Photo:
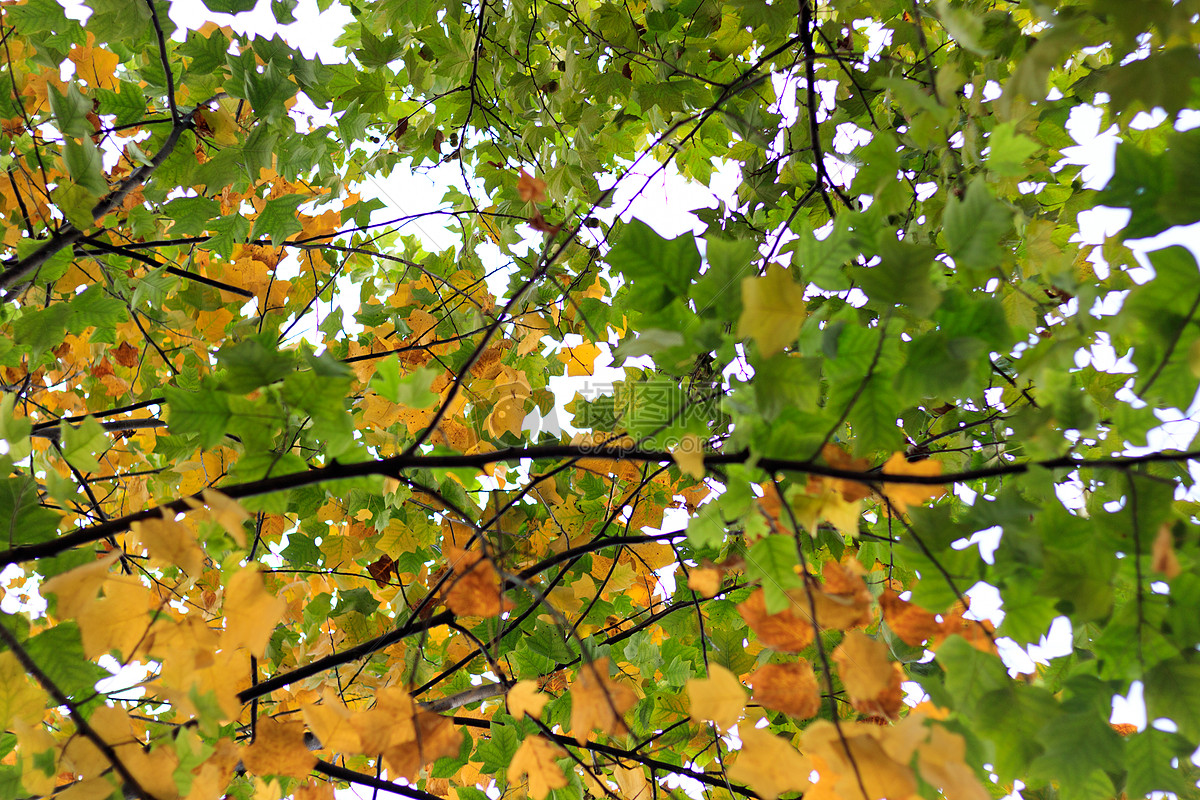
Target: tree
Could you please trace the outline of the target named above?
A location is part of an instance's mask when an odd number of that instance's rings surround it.
[[[1178,131],[1200,92],[1198,1],[1013,3],[969,0],[406,2],[350,1],[346,64],[305,57],[292,43],[218,25],[176,30],[162,0],[87,0],[87,22],[69,19],[55,0],[23,0],[3,8],[3,217],[0,504],[10,600],[0,628],[0,793],[5,797],[319,798],[348,783],[422,800],[510,795],[647,799],[671,790],[671,775],[708,797],[989,798],[1023,783],[1025,797],[1197,796],[1192,751],[1200,736],[1200,555],[1192,457],[1161,445],[1161,412],[1192,406],[1200,373],[1200,271],[1186,248],[1159,248],[1140,266],[1128,242],[1199,220],[1200,129]],[[698,212],[705,234],[665,239],[640,220],[621,222],[613,199],[670,168],[702,186],[730,162],[741,171],[736,201]],[[398,168],[427,171],[443,164],[462,174],[439,208],[383,223],[357,185]],[[1062,157],[1070,113],[1094,105],[1122,137],[1108,186],[1091,189]],[[554,405],[551,376],[589,376],[609,350],[625,379],[570,400],[574,436],[530,424]],[[996,643],[1035,644],[1058,618],[1070,622],[1072,652],[1025,676],[1006,669]],[[1080,243],[1080,212],[1124,208],[1128,223],[1101,245]],[[1110,726],[1111,699],[1139,683],[1154,727]],[[450,220],[457,246],[431,253],[403,225],[426,214]],[[1005,613],[998,629],[969,613],[964,592],[981,581],[998,589]],[[144,681],[98,692],[114,665],[146,665]],[[212,12],[245,12],[254,0],[204,0]],[[290,22],[297,0],[272,0],[276,20]],[[999,542],[993,553],[966,544],[982,530]],[[1102,350],[1130,365],[1102,369]]]

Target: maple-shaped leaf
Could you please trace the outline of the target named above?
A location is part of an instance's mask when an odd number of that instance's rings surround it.
[[[78,614],[78,622],[85,654],[90,658],[96,658],[116,649],[126,658],[131,658],[138,646],[143,644],[150,625],[150,608],[155,602],[148,590],[136,576],[107,575],[103,583],[104,597],[85,604]]]
[[[816,676],[812,667],[806,659],[800,658],[796,662],[780,664],[772,663],[764,664],[748,676],[748,681],[753,688],[753,700],[766,708],[782,712],[798,719],[806,719],[816,715],[820,705],[820,696]]]
[[[298,778],[306,778],[315,766],[318,759],[305,745],[303,723],[299,721],[280,721],[270,717],[263,717],[258,720],[254,742],[242,750],[242,760],[247,770],[256,775],[281,775]]]
[[[819,533],[819,521],[825,519],[844,535],[856,537],[859,533],[859,522],[862,515],[862,503],[860,499],[848,500],[844,491],[840,490],[830,481],[819,476],[810,476],[804,494],[794,494],[789,491],[789,500],[798,521],[814,538]]]
[[[31,725],[39,723],[47,707],[48,699],[46,693],[27,676],[24,668],[12,653],[7,651],[0,654],[0,723],[10,730],[13,722],[19,720]]]
[[[519,780],[523,775],[528,777],[529,793],[536,800],[544,800],[552,790],[567,787],[569,780],[557,763],[555,759],[565,756],[566,752],[559,746],[539,736],[530,736],[525,739],[512,757],[506,772],[507,779],[511,782]]]
[[[789,271],[778,265],[771,265],[763,277],[752,277],[741,280],[743,310],[738,322],[737,334],[742,338],[754,338],[761,354],[766,357],[782,350],[795,341],[806,315],[804,293],[804,287],[796,282]]]
[[[64,619],[76,617],[88,604],[94,601],[112,566],[122,554],[119,550],[114,550],[96,560],[55,576],[46,581],[41,588],[42,595],[51,594],[56,597],[56,611],[58,616]]]
[[[70,61],[74,63],[77,77],[91,87],[112,90],[117,88],[118,80],[115,76],[115,71],[120,62],[120,56],[105,49],[95,46],[96,36],[88,30],[85,46],[73,45],[67,56]]]
[[[385,553],[378,559],[367,566],[367,570],[375,582],[378,587],[382,588],[388,585],[389,581],[389,576],[396,571],[396,565],[394,560]]]
[[[645,774],[645,770],[639,763],[629,767],[617,764],[613,769],[613,777],[617,784],[622,800],[650,800],[653,794],[653,789]]]
[[[245,523],[251,519],[251,515],[235,500],[227,495],[215,489],[205,488],[202,493],[202,503],[194,498],[189,497],[185,499],[190,508],[197,509],[207,507],[207,511],[211,518],[215,521],[232,537],[239,547],[246,547]]]
[[[592,376],[594,372],[594,364],[601,351],[596,345],[590,342],[584,342],[578,346],[565,348],[557,356],[558,360],[566,364],[568,376]]]
[[[232,648],[242,647],[258,657],[262,657],[275,627],[283,617],[287,604],[283,597],[266,592],[261,574],[255,566],[247,566],[234,574],[227,583],[224,604],[226,628],[222,642],[223,647]]]
[[[736,762],[728,769],[729,779],[748,787],[764,800],[774,800],[783,793],[805,791],[810,785],[809,776],[813,768],[812,762],[801,753],[785,739],[760,728],[748,728],[739,732],[742,743]]]
[[[734,674],[727,669],[714,663],[710,663],[708,669],[709,677],[689,680],[686,685],[687,693],[689,698],[692,718],[698,721],[712,721],[725,732],[736,725],[745,707],[746,695],[743,685]]]
[[[631,688],[609,677],[609,658],[602,658],[582,665],[575,682],[571,684],[570,693],[572,698],[571,729],[574,738],[581,744],[587,741],[590,731],[597,730],[609,735],[629,731],[623,720],[623,713],[636,705],[638,698]]]
[[[501,596],[500,581],[491,561],[480,552],[463,550],[448,544],[443,549],[454,576],[445,599],[446,606],[458,616],[495,617],[512,605]]]
[[[528,680],[519,681],[510,688],[507,694],[507,703],[510,714],[516,719],[522,719],[527,715],[538,720],[546,703],[550,700],[549,696],[539,691],[536,681]]]
[[[546,191],[547,185],[545,181],[539,178],[535,178],[522,168],[518,177],[517,184],[518,195],[523,202],[542,203],[546,198]]]
[[[882,489],[883,494],[888,501],[888,505],[903,514],[910,505],[920,505],[930,499],[935,499],[944,495],[946,491],[944,485],[934,484],[902,484],[884,482]],[[883,465],[882,470],[884,476],[895,475],[931,477],[942,475],[941,463],[931,460],[911,461],[901,452],[895,452]]]

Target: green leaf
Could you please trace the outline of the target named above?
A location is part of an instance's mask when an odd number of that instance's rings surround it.
[[[358,612],[365,616],[370,616],[377,610],[380,604],[368,588],[361,587],[347,590],[339,590],[337,604],[330,615],[335,617],[343,615],[352,611]]]
[[[184,391],[169,386],[164,388],[164,394],[167,401],[167,416],[168,428],[174,433],[197,435],[199,446],[203,448],[212,447],[221,442],[232,417],[227,393],[210,389],[203,389],[193,392]]]
[[[645,223],[636,219],[625,226],[620,237],[608,256],[609,263],[637,288],[640,294],[646,298],[645,310],[652,311],[663,308],[675,297],[687,294],[691,278],[699,267],[700,257],[691,234],[685,234],[670,240],[664,239]]]
[[[1016,133],[1015,123],[1007,122],[999,125],[992,131],[987,141],[990,149],[986,162],[989,170],[1002,177],[1018,177],[1028,175],[1030,170],[1026,163],[1039,149],[1039,145],[1027,137]]]
[[[254,221],[253,238],[269,237],[273,246],[279,247],[289,236],[302,230],[302,226],[297,217],[297,206],[310,198],[304,195],[292,194],[267,201],[262,210]]]
[[[101,468],[96,454],[103,455],[110,445],[110,437],[100,423],[93,416],[88,416],[75,426],[64,421],[60,423],[60,431],[63,455],[72,466],[84,473],[95,472]]]
[[[95,685],[97,681],[110,677],[108,671],[88,660],[84,654],[78,626],[75,622],[67,620],[34,636],[23,644],[29,655],[55,686],[62,690],[68,697],[77,702],[91,700],[95,695]]]
[[[724,541],[725,531],[725,525],[716,503],[710,503],[701,507],[697,516],[690,520],[687,529],[688,540],[695,547],[699,549],[718,549]]]
[[[86,118],[86,114],[92,110],[92,103],[83,96],[73,80],[66,88],[65,95],[52,85],[48,85],[47,90],[49,102],[59,129],[64,135],[78,139],[88,138],[94,131],[91,124]]]
[[[432,382],[440,373],[433,369],[424,367],[416,369],[401,377],[398,356],[392,355],[379,361],[370,385],[377,393],[392,402],[410,408],[420,409],[429,407],[437,401],[438,395],[429,390]]]
[[[1200,664],[1183,662],[1177,659],[1158,664],[1146,674],[1144,692],[1148,717],[1151,721],[1165,717],[1173,721],[1182,735],[1193,741],[1200,740]]]
[[[746,555],[746,574],[749,579],[761,581],[767,612],[772,614],[781,612],[793,603],[786,593],[790,589],[801,587],[803,582],[795,570],[799,565],[796,539],[791,536],[772,534],[764,537],[755,543]]]
[[[258,0],[204,0],[204,4],[212,11],[226,13],[238,13],[252,10],[255,6]]]
[[[999,245],[1001,238],[1012,228],[1012,213],[1003,203],[993,198],[986,184],[981,178],[977,178],[968,186],[963,199],[953,198],[948,201],[945,214],[944,232],[948,254],[964,267],[973,268],[991,267],[997,265],[1003,256]]]
[[[6,527],[6,539],[9,545],[35,544],[56,538],[59,520],[58,515],[40,505],[36,483],[28,477],[11,477],[0,480],[0,523]]]
[[[256,389],[279,381],[295,370],[295,353],[276,351],[258,340],[252,339],[222,348],[217,354],[217,363],[225,372],[221,382],[222,389],[234,394],[246,394]]]
[[[85,136],[79,139],[71,138],[65,139],[63,147],[64,161],[68,173],[76,183],[97,197],[106,193],[109,188],[103,174],[100,154],[90,137]]]

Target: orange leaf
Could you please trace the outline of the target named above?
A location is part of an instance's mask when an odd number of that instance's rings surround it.
[[[1161,525],[1152,547],[1152,570],[1164,574],[1169,582],[1183,572],[1175,554],[1173,533],[1170,525],[1165,523]]]
[[[747,600],[738,606],[739,612],[764,645],[783,652],[801,652],[813,642],[813,628],[806,620],[794,613],[793,607],[789,607],[776,614],[767,614],[763,589],[756,589]]]
[[[843,721],[840,732],[830,721],[818,720],[808,726],[801,735],[801,747],[808,755],[821,757],[839,778],[836,782],[839,795],[846,800],[902,800],[916,794],[917,786],[914,774],[908,766],[893,759],[880,741],[890,729],[866,723],[850,725]],[[822,772],[822,783],[830,776]]]
[[[716,568],[693,568],[688,575],[688,586],[705,597],[713,597],[720,591],[723,575],[721,570]]]
[[[762,666],[749,676],[748,681],[753,688],[753,699],[764,707],[782,712],[799,719],[806,719],[815,716],[819,710],[820,698],[816,675],[807,660],[801,658],[795,663],[777,664],[769,663]]]
[[[571,732],[580,744],[586,743],[589,732],[594,729],[607,734],[612,734],[629,731],[621,715],[636,704],[638,699],[633,690],[609,677],[609,658],[602,658],[582,665],[577,680],[571,685],[572,705]]]
[[[965,763],[966,746],[962,736],[950,732],[938,726],[933,726],[927,743],[920,745],[918,749],[918,768],[922,778],[930,784],[940,789],[945,796],[957,800],[988,800],[990,794],[979,781],[974,770]]]
[[[444,547],[445,555],[455,576],[447,593],[445,605],[458,616],[496,617],[510,606],[501,595],[499,578],[490,560],[484,558],[482,553],[463,550],[449,544]]]
[[[898,512],[904,513],[910,505],[920,505],[930,499],[935,499],[944,495],[946,491],[944,485],[884,483],[882,489],[883,495]],[[941,463],[931,460],[925,460],[910,462],[903,452],[895,452],[882,467],[883,476],[893,475],[932,477],[942,475]]]
[[[243,749],[242,760],[247,770],[256,775],[280,775],[298,778],[307,777],[317,763],[317,757],[307,749],[304,740],[304,725],[301,721],[281,722],[269,717],[259,718],[254,743]]]
[[[884,620],[892,631],[903,641],[911,646],[918,646],[935,637],[941,630],[941,625],[933,613],[900,598],[898,594],[890,588],[886,588],[882,594],[879,601]]]
[[[841,680],[851,698],[859,698],[866,699],[875,698],[886,690],[892,675],[892,664],[888,657],[888,650],[885,644],[871,638],[859,631],[850,631],[834,651],[832,656],[838,667]]]
[[[392,774],[414,780],[421,768],[443,757],[458,756],[462,745],[462,735],[449,718],[425,711],[419,711],[413,725],[414,735],[410,740],[398,742],[394,740],[392,746],[382,752],[385,760]]]
[[[120,62],[118,55],[102,48],[94,47],[95,37],[89,30],[85,46],[73,45],[67,58],[75,64],[77,77],[92,87],[113,90],[117,89],[118,83],[114,73]]]

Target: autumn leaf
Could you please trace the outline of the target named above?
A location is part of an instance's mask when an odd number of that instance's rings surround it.
[[[603,658],[582,664],[575,682],[569,687],[572,699],[571,730],[575,740],[581,744],[587,741],[590,731],[597,730],[606,734],[622,733],[628,730],[623,720],[623,714],[637,703],[637,695],[627,686],[609,677],[609,659]]]
[[[232,648],[242,647],[254,655],[261,657],[276,626],[283,616],[287,604],[283,598],[265,591],[261,574],[254,566],[249,566],[234,573],[227,584],[224,606],[226,618],[226,626],[222,646]]]
[[[689,680],[686,685],[693,720],[714,722],[724,732],[736,725],[744,709],[746,696],[743,686],[734,674],[727,669],[715,663],[710,663],[708,669],[708,677]]]
[[[526,170],[522,169],[519,174],[517,185],[518,195],[523,202],[541,203],[545,201],[547,184],[544,180],[532,176]]]
[[[764,276],[744,278],[741,283],[743,308],[737,327],[738,336],[742,338],[753,338],[758,345],[760,353],[765,357],[780,351],[795,341],[806,314],[805,309],[804,288],[795,281],[789,271],[778,265],[771,265]]]
[[[395,563],[390,556],[384,554],[367,566],[367,570],[375,582],[377,586],[381,588],[387,586],[389,582],[389,577],[395,570]]]
[[[1164,523],[1160,527],[1152,546],[1151,570],[1165,575],[1168,581],[1172,581],[1183,572],[1175,553],[1173,533],[1170,524]]]
[[[940,485],[885,483],[882,487],[882,493],[891,506],[901,513],[905,512],[910,505],[920,505],[931,499],[935,499],[945,494],[945,487]],[[893,475],[932,477],[942,475],[941,463],[929,459],[910,462],[903,452],[895,452],[885,463],[881,470],[884,476]]]
[[[864,715],[892,719],[897,715],[902,705],[904,694],[902,688],[903,672],[898,663],[889,660],[887,646],[878,640],[873,639],[858,631],[850,631],[832,654],[832,659],[839,667],[839,675],[854,708]]]
[[[888,626],[902,641],[911,646],[919,646],[941,633],[943,627],[934,614],[900,598],[894,590],[889,587],[884,589],[879,601],[883,617]]]
[[[206,506],[208,514],[232,537],[239,547],[246,547],[245,523],[251,519],[251,515],[235,500],[215,489],[205,488],[202,492],[203,507],[195,498],[186,498],[188,505],[194,509],[198,509]]]
[[[56,609],[59,616],[64,619],[78,616],[85,606],[95,599],[106,579],[111,567],[121,556],[121,551],[112,551],[96,560],[50,578],[42,585],[42,593],[56,596]]]
[[[421,769],[442,757],[458,756],[462,743],[462,736],[449,718],[427,711],[418,711],[412,723],[413,735],[411,739],[400,741],[393,735],[392,745],[383,751],[384,760],[393,774],[414,780]]]
[[[584,342],[578,346],[565,348],[557,356],[558,360],[566,364],[568,376],[590,376],[594,374],[594,362],[601,352],[597,346],[590,342]]]
[[[703,442],[699,437],[693,434],[686,434],[672,452],[672,456],[675,462],[684,474],[698,480],[703,478],[705,473]]]
[[[705,597],[714,597],[720,590],[723,577],[722,570],[714,567],[697,567],[691,569],[688,575],[688,587],[698,592]]]
[[[383,687],[376,692],[375,703],[372,708],[354,715],[350,721],[352,726],[359,736],[364,752],[375,753],[386,751],[394,745],[411,741],[416,738],[416,720],[420,710],[408,693],[397,687]]]
[[[764,800],[774,800],[783,793],[805,791],[810,785],[809,777],[813,764],[785,739],[760,728],[748,728],[739,732],[742,745],[735,762],[728,770],[729,779],[748,787]]]
[[[454,576],[446,596],[446,606],[456,614],[462,616],[495,617],[512,605],[505,602],[501,594],[499,578],[490,560],[480,552],[463,550],[451,545],[444,545],[444,552]]]
[[[160,517],[152,517],[145,520],[133,523],[131,529],[134,539],[145,546],[150,555],[152,563],[162,566],[176,566],[188,576],[194,578],[200,574],[205,562],[205,555],[197,543],[195,535],[186,525],[174,519],[167,519]]]
[[[813,642],[813,629],[807,620],[795,613],[796,603],[776,614],[766,613],[765,597],[762,589],[756,589],[749,598],[738,606],[738,611],[763,644],[781,652],[801,652]]]
[[[25,671],[12,652],[2,652],[0,656],[0,722],[7,730],[14,720],[21,720],[29,724],[34,724],[40,721],[48,703],[48,697],[44,691],[25,675]]]
[[[545,800],[551,790],[567,787],[568,779],[556,762],[556,759],[566,755],[565,751],[553,743],[537,735],[527,737],[517,749],[508,766],[506,775],[509,782],[514,782],[527,775],[529,787],[529,794],[536,800]]]
[[[302,706],[304,719],[320,743],[322,748],[337,753],[356,753],[363,752],[361,738],[353,723],[353,714],[337,698],[332,692],[327,692],[323,697],[321,703]]]
[[[800,658],[796,662],[764,664],[752,673],[747,680],[753,688],[753,700],[764,707],[785,713],[798,719],[807,719],[816,715],[820,706],[820,696],[816,677],[812,667],[807,660]]]
[[[247,770],[256,775],[280,775],[304,779],[311,772],[318,759],[306,746],[304,740],[304,725],[299,721],[280,721],[270,717],[263,717],[258,720],[254,742],[242,751],[242,760]]]
[[[801,748],[808,754],[822,758],[839,778],[836,783],[838,795],[847,800],[871,800],[879,798],[902,800],[914,794],[918,788],[911,767],[892,758],[881,741],[890,729],[865,723],[853,724],[841,723],[840,730],[829,721],[818,720],[809,724],[801,734]],[[828,776],[822,772],[822,782]]]
[[[639,763],[628,767],[619,764],[613,767],[613,777],[617,784],[620,791],[621,800],[649,800],[653,794],[653,789],[645,774],[645,770]]]
[[[974,770],[965,762],[966,744],[962,736],[946,730],[939,725],[933,725],[929,733],[929,741],[918,746],[918,771],[925,781],[941,790],[944,796],[956,800],[987,800],[992,796],[979,781]]]
[[[120,58],[117,54],[95,46],[96,36],[89,30],[85,46],[73,46],[66,56],[75,66],[78,77],[93,87],[112,90],[118,87],[115,71],[120,62]]]
[[[519,681],[510,688],[507,694],[507,701],[509,712],[513,717],[519,720],[527,715],[538,720],[546,703],[550,700],[549,696],[540,692],[536,681],[524,680]]]

